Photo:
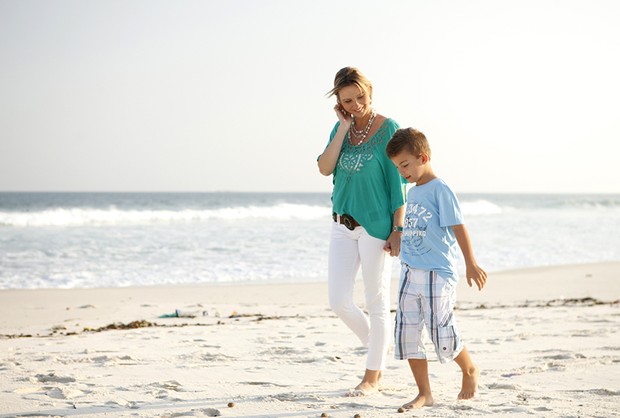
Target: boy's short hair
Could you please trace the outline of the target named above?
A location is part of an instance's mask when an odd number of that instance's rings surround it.
[[[413,128],[404,128],[396,130],[386,147],[386,152],[389,158],[393,158],[404,150],[417,157],[423,154],[426,154],[430,161],[431,153],[430,146],[426,137],[423,133]]]

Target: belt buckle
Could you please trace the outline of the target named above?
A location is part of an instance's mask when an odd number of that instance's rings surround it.
[[[352,231],[355,229],[355,221],[352,216],[351,216],[347,214],[342,214],[344,215],[341,215],[342,222],[346,228]]]

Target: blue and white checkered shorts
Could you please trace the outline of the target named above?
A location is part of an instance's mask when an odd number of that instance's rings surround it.
[[[433,271],[414,269],[403,263],[401,272],[395,330],[395,359],[426,359],[426,353],[423,341],[423,333],[425,328],[434,345],[439,361],[445,363],[454,359],[462,351],[463,347],[459,331],[456,325],[453,310],[456,300],[456,282],[441,276]]]

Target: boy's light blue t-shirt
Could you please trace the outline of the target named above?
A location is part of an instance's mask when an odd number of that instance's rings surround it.
[[[458,275],[456,266],[458,245],[455,236],[450,226],[463,224],[463,218],[458,200],[455,194],[442,179],[437,178],[425,184],[412,187],[407,194],[406,210],[401,245],[401,261],[414,268],[434,271],[445,274],[450,280],[458,281]]]
[[[348,141],[348,134],[345,140],[333,174],[333,182],[334,186],[332,196],[333,212],[340,214],[349,214],[365,228],[369,235],[382,240],[387,239],[391,232],[393,223],[393,213],[405,203],[404,186],[406,182],[400,175],[392,162],[388,157],[386,151],[386,145],[399,126],[394,120],[387,118],[373,136],[365,143],[358,146],[352,146]],[[329,143],[333,139],[340,123],[338,121],[331,132]]]

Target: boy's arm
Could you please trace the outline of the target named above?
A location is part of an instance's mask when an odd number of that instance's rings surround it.
[[[477,263],[474,257],[473,250],[467,229],[463,223],[459,225],[454,225],[451,227],[454,233],[465,260],[466,268],[466,274],[468,285],[472,288],[472,279],[476,284],[480,291],[485,285],[487,278],[487,274]]]

